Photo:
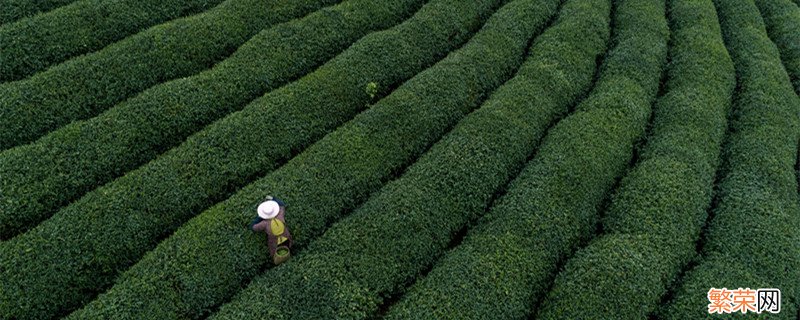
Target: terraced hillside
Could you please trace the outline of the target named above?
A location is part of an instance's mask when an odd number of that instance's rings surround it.
[[[597,319],[800,318],[800,81],[800,3],[791,0],[243,0],[132,1],[128,0],[0,0],[0,319]],[[264,236],[248,229],[258,205],[270,194],[286,202],[286,223],[294,237],[290,261],[273,265]]]

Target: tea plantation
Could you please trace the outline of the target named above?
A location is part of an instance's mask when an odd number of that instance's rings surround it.
[[[0,319],[800,319],[800,0],[0,0]],[[264,234],[250,230],[258,205],[270,195],[285,201],[285,222],[293,237],[290,260],[275,266]]]

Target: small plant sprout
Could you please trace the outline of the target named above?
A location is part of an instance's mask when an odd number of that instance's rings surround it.
[[[370,99],[374,100],[378,92],[378,83],[374,82],[370,82],[366,85],[365,90],[365,91],[370,97]]]

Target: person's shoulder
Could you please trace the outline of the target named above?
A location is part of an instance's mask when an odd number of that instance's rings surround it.
[[[251,221],[250,225],[251,227],[263,222],[266,220],[261,218],[257,216]]]

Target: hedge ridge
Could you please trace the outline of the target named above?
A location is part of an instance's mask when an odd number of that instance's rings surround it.
[[[339,0],[288,1],[272,0],[228,0],[200,14],[157,25],[92,53],[74,58],[23,80],[0,84],[0,150],[32,142],[46,134],[73,121],[91,118],[120,102],[158,83],[194,74],[210,67],[230,54],[258,32],[272,25],[300,17]]]
[[[94,51],[137,32],[141,29],[183,16],[200,12],[219,4],[222,0],[163,1],[159,0],[126,0],[118,1],[96,0],[82,0],[52,11],[0,27],[0,52],[0,83],[24,78],[71,57]]]
[[[516,22],[513,26],[498,19],[511,14],[495,15],[464,47],[408,81],[369,109],[318,142],[280,168],[190,221],[120,277],[114,287],[71,317],[93,319],[122,314],[131,318],[196,318],[230,297],[266,265],[263,239],[244,228],[253,212],[253,205],[258,203],[266,193],[278,195],[289,204],[288,222],[295,237],[295,248],[303,247],[311,239],[322,233],[327,225],[362,201],[398,171],[424,151],[514,71],[521,63],[530,38],[540,30],[555,12],[558,1],[537,1],[514,3]],[[196,265],[188,269],[179,266]]]
[[[76,1],[78,0],[41,0],[37,1],[27,0],[0,0],[0,8],[4,8],[0,12],[0,25],[13,22],[26,17],[34,15],[38,13],[47,11]]]
[[[659,98],[654,109],[652,132],[635,167],[624,177],[603,220],[605,234],[595,239],[586,247],[577,252],[558,275],[554,285],[539,309],[539,319],[586,319],[608,314],[623,319],[646,319],[658,306],[670,283],[695,254],[695,245],[707,216],[706,212],[711,202],[713,186],[722,141],[727,128],[727,117],[735,84],[735,70],[724,44],[712,1],[671,0],[669,11],[672,35],[666,94]]]
[[[183,147],[175,148],[150,164],[88,194],[27,233],[0,244],[0,309],[10,314],[49,314],[81,305],[102,289],[110,285],[117,274],[136,262],[143,254],[196,213],[221,200],[239,186],[265,173],[354,116],[371,100],[364,87],[372,80],[380,83],[384,91],[411,77],[468,39],[502,1],[496,0],[466,3],[454,0],[437,0],[426,5],[409,20],[391,29],[367,35],[341,54],[312,73],[249,104],[244,110],[230,115],[189,138]],[[263,127],[265,123],[281,123],[268,131],[252,129]],[[26,305],[15,305],[15,301],[27,301]],[[377,3],[376,8],[388,7]],[[245,132],[259,133],[248,136]]]
[[[261,32],[244,45],[228,59],[209,70],[192,77],[180,79],[158,85],[90,120],[74,123],[54,132],[35,143],[6,151],[0,159],[0,170],[6,177],[0,186],[7,191],[0,197],[0,239],[7,239],[34,226],[68,203],[94,188],[154,158],[162,152],[179,143],[194,132],[231,112],[238,110],[265,91],[275,88],[303,75],[332,57],[369,31],[387,28],[409,16],[422,5],[422,0],[403,0],[383,8],[375,4],[355,1],[321,10],[304,18],[285,23]]]
[[[389,318],[414,318],[435,311],[438,318],[487,318],[510,319],[524,318],[532,312],[532,307],[544,294],[562,259],[593,231],[599,207],[617,177],[623,174],[632,155],[634,144],[643,133],[650,114],[650,105],[658,89],[662,66],[667,52],[668,32],[663,1],[616,1],[612,47],[606,56],[595,88],[587,99],[577,106],[577,111],[557,123],[546,135],[536,155],[507,188],[507,193],[497,200],[491,209],[465,237],[462,243],[443,256],[426,276],[411,287],[408,292],[389,312]]]
[[[509,180],[534,149],[535,143],[556,115],[563,112],[591,86],[597,56],[603,53],[608,37],[610,2],[605,0],[587,1],[570,0],[564,3],[556,23],[534,42],[530,55],[517,75],[497,90],[481,108],[469,115],[407,170],[403,176],[389,183],[353,213],[336,223],[291,261],[258,277],[229,304],[223,306],[212,318],[311,318],[342,319],[373,317],[385,298],[395,293],[434,261],[451,239],[468,221],[481,213],[497,190]],[[508,5],[496,14],[498,24],[519,24],[520,7],[532,7],[532,0],[519,0]],[[281,305],[269,304],[276,299],[284,301]]]
[[[770,40],[756,5],[752,0],[740,1],[714,1],[719,14],[724,39],[735,64],[739,87],[734,102],[730,133],[723,150],[723,166],[716,207],[708,224],[701,260],[698,265],[687,273],[675,291],[674,298],[659,316],[669,319],[688,319],[708,316],[706,293],[712,288],[781,288],[781,313],[767,315],[776,319],[796,319],[800,296],[800,235],[796,232],[800,226],[800,209],[798,205],[797,184],[794,167],[796,161],[800,102],[782,65],[778,49]]]
[[[789,0],[772,0],[768,1],[757,1],[755,2],[764,20],[768,34],[772,40],[778,47],[783,64],[791,79],[796,93],[800,96],[800,6],[793,3]]]

